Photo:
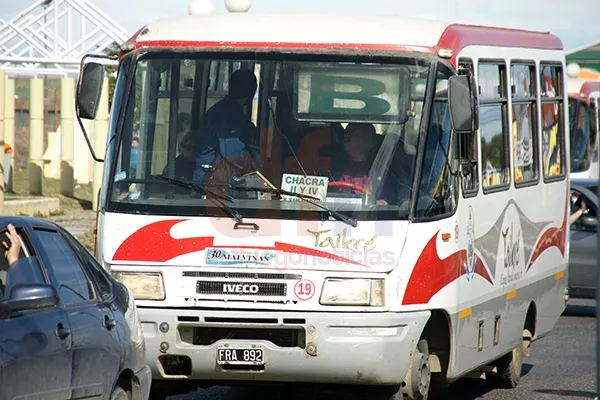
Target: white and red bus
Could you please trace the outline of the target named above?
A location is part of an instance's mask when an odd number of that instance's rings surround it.
[[[97,256],[105,267],[133,290],[141,317],[155,390],[183,391],[200,382],[291,382],[358,385],[391,398],[425,399],[431,386],[482,373],[494,386],[515,387],[520,379],[523,356],[529,355],[530,343],[550,332],[565,307],[569,202],[569,142],[563,44],[556,36],[546,33],[381,16],[239,13],[188,16],[151,22],[123,45],[111,114],[98,223]],[[94,119],[103,68],[90,60],[82,66],[77,100],[79,117]]]
[[[598,144],[598,128],[600,121],[600,115],[598,111],[598,101],[600,97],[600,80],[579,79],[576,74],[570,74],[567,67],[567,89],[569,105],[570,143],[570,178],[580,178],[599,179],[599,162],[600,150]],[[579,68],[572,68],[576,72]]]

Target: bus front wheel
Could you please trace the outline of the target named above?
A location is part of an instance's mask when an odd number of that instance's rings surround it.
[[[429,348],[427,340],[421,339],[418,344],[413,355],[413,359],[410,367],[402,386],[402,399],[417,400],[427,400],[431,384],[431,371],[429,359]]]
[[[429,360],[429,349],[427,340],[421,339],[414,351],[412,361],[406,376],[401,386],[385,387],[371,387],[368,393],[368,400],[373,398],[389,400],[428,400],[431,384],[431,372]]]

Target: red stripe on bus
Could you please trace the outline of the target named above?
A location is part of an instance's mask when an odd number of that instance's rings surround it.
[[[563,224],[560,228],[554,227],[547,229],[542,235],[535,247],[527,267],[527,272],[533,264],[545,250],[556,246],[564,257],[566,248],[567,233],[569,229],[570,192],[571,191],[567,191],[567,195],[566,206]],[[568,180],[568,175],[567,178],[567,187],[569,187]]]
[[[170,233],[171,228],[178,223],[185,221],[185,219],[175,219],[156,222],[141,228],[124,240],[115,253],[113,260],[120,261],[166,262],[176,257],[205,249],[211,247],[226,249],[245,249],[275,251],[291,254],[297,254],[318,257],[365,267],[371,268],[365,265],[344,257],[324,251],[282,242],[275,242],[273,246],[218,246],[214,244],[214,237],[198,237],[179,239],[173,238]]]
[[[181,255],[197,251],[202,250],[213,245],[214,237],[199,237],[180,239],[174,239],[170,233],[171,228],[178,223],[185,221],[185,219],[174,219],[156,222],[145,226],[136,231],[126,239],[121,244],[113,256],[113,260],[118,261],[135,261],[158,262],[164,262]]]
[[[405,291],[402,303],[404,305],[423,304],[427,304],[433,296],[450,283],[458,279],[467,272],[464,267],[467,257],[467,251],[463,249],[450,255],[446,259],[441,259],[438,254],[437,247],[437,241],[438,231],[429,241],[423,250],[414,267]],[[480,258],[476,257],[475,267],[473,272],[486,280],[493,285],[492,279]]]
[[[459,24],[451,24],[446,29],[441,36],[438,45],[439,49],[445,48],[453,50],[453,54],[451,59],[454,65],[457,55],[465,48],[469,46],[486,46],[540,49],[549,50],[563,50],[563,45],[560,38],[548,32],[541,32],[524,30],[484,26]]]

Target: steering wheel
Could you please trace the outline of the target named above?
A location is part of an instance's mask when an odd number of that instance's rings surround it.
[[[372,194],[371,190],[368,188],[362,185],[350,182],[340,181],[332,181],[328,183],[328,187],[341,187],[350,188],[358,191],[362,193],[363,194]]]

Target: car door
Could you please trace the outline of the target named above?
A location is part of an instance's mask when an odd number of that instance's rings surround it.
[[[578,221],[571,224],[570,231],[569,278],[569,285],[570,291],[573,297],[592,297],[595,295],[597,271],[597,232],[596,228],[587,227]],[[572,193],[583,197],[589,210],[587,214],[591,216],[597,216],[598,209],[590,198],[576,189],[572,189]]]
[[[64,399],[71,398],[72,338],[69,321],[65,311],[59,307],[36,309],[14,312],[0,319],[0,399]],[[0,256],[7,268],[0,267],[5,273],[2,280],[8,284],[4,299],[9,299],[11,288],[20,283],[36,283],[49,284],[48,275],[40,265],[38,255],[30,241],[26,229],[16,226],[22,244],[21,259],[9,269],[4,257]],[[1,227],[0,232],[0,241],[9,242],[5,235],[7,227]]]
[[[49,263],[48,268],[56,285],[72,328],[73,352],[72,394],[74,398],[85,398],[110,393],[118,375],[121,363],[121,350],[114,317],[110,306],[99,295],[80,258],[61,233],[55,230],[36,228],[36,235]]]

